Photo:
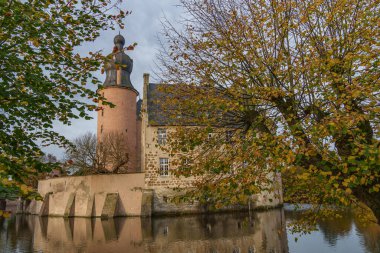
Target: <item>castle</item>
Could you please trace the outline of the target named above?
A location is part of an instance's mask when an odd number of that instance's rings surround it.
[[[104,68],[107,76],[100,94],[116,107],[106,106],[99,102],[102,109],[98,111],[97,134],[99,143],[109,133],[114,132],[119,133],[127,145],[128,155],[127,174],[112,174],[66,177],[43,180],[39,182],[38,191],[44,197],[44,202],[33,202],[24,208],[26,212],[42,215],[63,216],[102,217],[125,216],[148,216],[157,214],[180,213],[193,213],[206,212],[207,210],[197,203],[184,203],[176,204],[169,201],[171,197],[177,194],[173,189],[185,180],[171,175],[172,167],[169,154],[160,147],[166,142],[167,132],[174,128],[165,118],[155,104],[160,95],[158,89],[161,84],[149,83],[149,74],[144,74],[143,99],[136,100],[139,94],[132,84],[130,78],[133,67],[133,61],[124,51],[125,39],[119,34],[114,39],[114,50]],[[268,207],[275,207],[282,204],[281,181],[279,177],[277,192],[264,192],[254,197],[253,208]],[[191,180],[186,179],[191,186]]]

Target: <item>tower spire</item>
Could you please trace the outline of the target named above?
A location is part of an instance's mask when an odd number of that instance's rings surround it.
[[[125,44],[125,40],[123,36],[120,33],[114,37],[114,42],[115,46],[113,54],[107,59],[110,59],[106,63],[104,67],[106,74],[106,79],[104,83],[104,87],[111,86],[118,86],[130,89],[138,95],[138,93],[131,83],[130,76],[133,69],[133,61],[123,50]]]

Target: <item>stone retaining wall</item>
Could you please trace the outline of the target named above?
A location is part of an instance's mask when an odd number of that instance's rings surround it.
[[[201,213],[209,212],[210,210],[196,202],[179,203],[174,203],[170,201],[178,192],[167,186],[158,186],[152,187],[146,184],[146,173],[135,173],[133,174],[124,174],[102,175],[82,176],[66,177],[43,180],[39,181],[39,185],[38,190],[44,200],[42,201],[25,201],[19,210],[24,213],[37,214],[41,216],[86,217],[100,217],[105,218],[117,216],[146,216],[168,214]],[[281,177],[278,175],[276,191],[271,193],[265,192],[252,196],[251,209],[275,208],[282,205],[281,184]],[[244,206],[231,206],[217,211],[230,211],[248,209],[248,204]]]
[[[25,206],[25,211],[34,214],[38,214],[42,216],[64,216],[68,217],[72,216],[81,217],[102,217],[125,216],[138,216],[143,215],[142,211],[144,190],[144,173],[136,173],[132,174],[95,175],[87,176],[78,176],[57,178],[39,181],[38,191],[44,199],[44,201],[39,201]],[[150,199],[145,197],[144,199]]]

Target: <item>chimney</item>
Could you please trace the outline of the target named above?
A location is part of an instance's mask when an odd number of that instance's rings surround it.
[[[148,73],[144,73],[143,76],[143,82],[144,80],[143,87],[143,110],[147,111],[147,102],[148,98],[147,95],[149,83],[149,75]]]
[[[146,131],[148,124],[148,113],[147,109],[148,97],[147,92],[148,94],[149,80],[149,74],[144,72],[143,77],[143,100],[141,112],[142,117],[141,140],[141,144],[142,148],[141,149],[141,172],[144,172],[146,163],[145,160],[145,155],[146,135]]]
[[[144,99],[145,97],[145,92],[149,84],[149,73],[145,73],[143,74],[144,84]]]

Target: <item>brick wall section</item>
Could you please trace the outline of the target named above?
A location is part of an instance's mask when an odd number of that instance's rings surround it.
[[[169,154],[161,149],[157,142],[157,132],[159,127],[149,126],[145,129],[146,138],[145,149],[145,171],[146,179],[145,179],[147,187],[177,187],[184,184],[191,184],[192,180],[190,179],[182,179],[171,175],[171,171],[176,168],[174,168],[171,163],[174,157],[169,157]],[[161,158],[169,158],[169,176],[161,176],[159,172],[160,167],[159,160]],[[168,130],[166,132],[173,131],[173,127],[164,127]]]

